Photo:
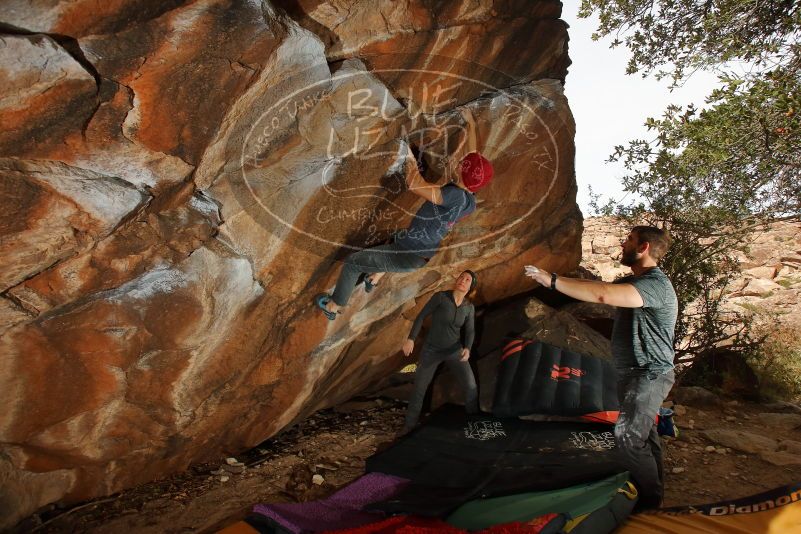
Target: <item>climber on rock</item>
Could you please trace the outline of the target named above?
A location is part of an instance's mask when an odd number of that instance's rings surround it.
[[[364,282],[366,291],[370,292],[386,272],[410,272],[422,268],[437,251],[442,240],[455,223],[473,212],[476,207],[475,192],[490,183],[493,176],[493,168],[490,162],[477,152],[471,152],[461,159],[453,181],[443,186],[427,183],[418,170],[412,148],[407,145],[406,162],[412,164],[406,178],[407,189],[426,200],[416,213],[408,229],[397,232],[392,243],[358,251],[346,258],[335,288],[331,294],[323,293],[315,296],[315,303],[329,320],[334,320],[340,308],[347,304],[359,279]]]
[[[414,340],[418,335],[425,317],[431,315],[431,326],[422,348],[415,374],[414,389],[408,404],[402,435],[408,432],[417,424],[426,392],[439,365],[444,362],[451,368],[461,383],[465,397],[465,406],[468,413],[478,413],[478,399],[476,382],[468,360],[475,333],[474,323],[475,313],[473,304],[467,298],[473,291],[477,282],[477,274],[467,269],[459,275],[452,290],[438,292],[433,295],[420,312],[414,322],[408,338],[401,347],[405,356],[410,356],[414,348]]]

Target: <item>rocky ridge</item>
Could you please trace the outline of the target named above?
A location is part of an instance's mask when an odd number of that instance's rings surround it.
[[[769,313],[777,315],[776,329],[783,326],[801,331],[801,238],[801,224],[794,222],[777,222],[765,230],[756,230],[749,237],[746,250],[735,252],[741,269],[741,275],[730,283],[724,293],[724,309],[735,310],[748,313],[765,314]],[[629,269],[619,263],[621,241],[625,239],[628,228],[623,227],[613,219],[602,217],[593,217],[585,220],[582,241],[582,267],[600,279],[610,281],[630,273]]]

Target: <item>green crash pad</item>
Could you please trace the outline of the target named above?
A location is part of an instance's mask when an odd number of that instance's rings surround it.
[[[475,530],[488,528],[494,525],[512,522],[524,522],[548,513],[562,513],[573,519],[592,512],[607,505],[629,479],[629,473],[625,472],[597,482],[577,485],[557,490],[519,494],[494,498],[474,500],[463,504],[446,519],[449,524],[467,530]]]

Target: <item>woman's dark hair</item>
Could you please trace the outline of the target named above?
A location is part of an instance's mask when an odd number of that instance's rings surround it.
[[[471,270],[465,270],[461,273],[467,273],[471,275],[472,279],[471,285],[469,291],[468,289],[468,294],[472,293],[472,292],[477,284],[477,277],[476,273]]]

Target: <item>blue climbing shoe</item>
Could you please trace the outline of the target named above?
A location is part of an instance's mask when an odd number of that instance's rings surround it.
[[[314,300],[316,306],[320,308],[323,312],[327,319],[331,321],[335,320],[336,316],[339,312],[334,312],[327,309],[326,305],[331,299],[330,295],[325,293],[321,293],[316,296]]]
[[[370,279],[369,276],[365,276],[364,279],[365,293],[370,293],[376,286],[376,284],[373,284]]]
[[[377,286],[374,284],[369,280],[370,275],[366,273],[361,273],[359,277],[356,282],[355,287],[363,283],[365,288],[365,293],[369,293]]]

